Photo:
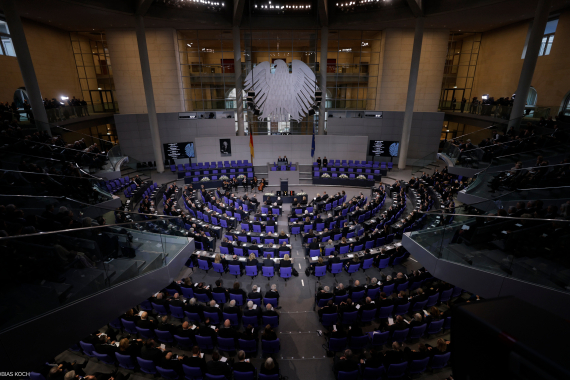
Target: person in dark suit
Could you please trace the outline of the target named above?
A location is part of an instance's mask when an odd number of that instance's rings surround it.
[[[247,296],[244,290],[240,288],[240,285],[238,281],[234,282],[233,286],[229,291],[230,294],[239,295],[243,296],[242,297],[242,301],[245,302]]]
[[[154,320],[150,320],[148,317],[148,313],[144,311],[141,315],[141,319],[136,322],[135,323],[137,327],[145,329],[153,330],[156,326],[156,321]]]
[[[161,317],[157,327],[156,330],[161,331],[165,331],[170,333],[173,334],[176,329],[176,327],[170,323],[169,322],[169,317],[166,315]]]
[[[407,346],[404,350],[404,355],[406,359],[410,362],[411,362],[415,360],[422,360],[428,357],[429,357],[429,352],[425,344],[421,343],[420,343],[418,347],[418,350],[412,350],[408,347]]]
[[[265,360],[264,364],[261,365],[259,373],[266,375],[279,375],[279,368],[278,364],[273,358],[269,357]]]
[[[279,291],[278,293],[276,284],[272,284],[270,290],[265,294],[265,298],[276,298],[278,301],[279,299]]]
[[[411,322],[410,322],[408,326],[411,330],[413,327],[417,327],[422,325],[425,323],[422,314],[418,313],[417,313],[413,315],[413,318]]]
[[[134,310],[135,309],[129,309],[121,318],[126,320],[127,321],[135,322],[135,323],[140,320],[140,316],[135,313]]]
[[[231,326],[231,321],[227,318],[224,322],[223,327],[220,327],[217,332],[218,336],[218,337],[225,338],[231,338],[236,339],[239,335],[237,331]]]
[[[247,299],[262,299],[262,295],[261,292],[258,292],[258,287],[257,285],[253,285],[252,287],[252,291],[247,294]]]
[[[245,326],[243,331],[240,336],[239,339],[246,340],[252,340],[257,342],[258,340],[258,333],[256,329],[250,324],[246,326]]]
[[[397,296],[398,297],[393,297],[394,306],[395,305],[403,305],[409,302],[406,296],[406,292],[404,291],[400,291]]]
[[[207,295],[210,300],[212,297],[211,291],[205,287],[203,282],[200,282],[196,288],[194,290],[194,294],[203,294]]]
[[[222,375],[229,379],[231,376],[231,368],[227,362],[221,362],[219,353],[217,351],[213,351],[212,355],[212,359],[207,364],[206,373],[217,376]]]
[[[339,252],[335,250],[335,251],[332,252],[331,257],[329,257],[328,264],[328,270],[330,271],[332,267],[332,264],[339,263],[341,263],[341,261],[339,257],[338,256]]]
[[[323,167],[322,166],[322,161],[320,157],[318,157],[316,161],[319,168]]]
[[[270,341],[275,340],[277,339],[277,335],[270,325],[266,325],[263,333],[261,337],[262,340]]]
[[[256,257],[254,253],[251,253],[248,258],[246,264],[246,266],[254,266],[259,267],[257,258]]]
[[[217,304],[215,300],[211,300],[209,304],[210,305],[205,306],[204,308],[204,312],[213,313],[217,314],[218,316],[218,320],[222,321],[222,312],[220,309],[220,307],[216,307]]]
[[[349,293],[351,298],[352,296],[352,294],[355,293],[360,292],[365,290],[366,289],[362,286],[360,284],[359,280],[355,280],[352,286],[349,287]]]
[[[274,267],[274,262],[271,258],[271,256],[272,255],[268,254],[265,257],[264,261],[263,259],[263,266],[266,267]]]
[[[256,370],[254,366],[249,361],[246,361],[246,355],[244,351],[243,350],[239,350],[237,354],[237,357],[238,361],[233,364],[233,369],[234,371],[243,372],[251,372],[255,374]]]
[[[141,349],[141,357],[146,360],[152,360],[156,365],[160,365],[160,363],[165,354],[162,348],[156,346],[156,342],[152,339],[148,339],[145,343]]]
[[[331,297],[327,303],[327,305],[318,310],[319,320],[322,320],[322,316],[326,314],[335,314],[339,311],[338,310]]]
[[[385,352],[384,359],[384,365],[387,369],[388,368],[390,364],[397,364],[401,363],[405,361],[404,353],[401,349],[401,345],[397,342],[393,342],[392,345],[392,350],[389,350]]]
[[[196,328],[187,321],[184,321],[182,325],[177,327],[173,335],[177,335],[181,337],[184,337],[191,338],[193,341],[196,334]],[[194,327],[194,329],[191,328]]]
[[[355,357],[350,349],[345,349],[343,356],[334,358],[334,363],[333,365],[335,374],[338,378],[338,374],[340,371],[345,372],[351,372],[359,370],[357,360],[359,359]]]
[[[412,309],[415,303],[420,302],[426,301],[428,297],[427,296],[424,292],[422,288],[417,288],[413,296],[409,300],[410,304],[410,308]]]
[[[394,303],[392,299],[387,297],[386,293],[382,292],[379,295],[378,308],[391,306],[395,304]]]
[[[292,261],[289,256],[289,254],[285,254],[283,259],[281,261],[280,259],[279,267],[282,268],[290,268],[292,265]]]
[[[229,314],[236,314],[238,318],[238,321],[241,320],[242,312],[240,307],[236,305],[236,301],[232,299],[226,307],[225,306],[223,312]]]
[[[227,237],[226,238],[225,237],[220,245],[222,247],[224,247],[228,249],[229,254],[232,254],[233,252],[233,246],[232,244]]]
[[[205,373],[207,369],[207,365],[205,360],[202,356],[201,358],[201,353],[199,347],[195,345],[192,349],[192,354],[189,356],[185,356],[182,362],[182,364],[184,364],[190,367],[200,368],[203,374],[204,373]]]
[[[334,295],[337,296],[343,296],[347,294],[347,290],[345,289],[343,284],[341,283],[339,283],[337,287],[334,290]]]
[[[215,281],[215,285],[217,285],[212,289],[212,293],[223,294],[225,295],[226,303],[229,299],[229,294],[227,290],[222,285],[222,280],[219,279]]]
[[[110,356],[110,357],[114,357],[115,356],[115,352],[118,352],[118,347],[116,346],[114,341],[112,341],[110,337],[105,335],[101,335],[99,338],[99,343],[94,346],[95,347],[95,351],[100,354],[106,354]]]
[[[359,310],[362,314],[362,311],[367,310],[376,310],[377,308],[375,303],[372,302],[374,302],[370,297],[366,297],[365,300],[364,304],[362,306]]]
[[[404,320],[404,319],[401,315],[397,315],[393,325],[389,326],[389,331],[390,331],[392,335],[394,331],[398,331],[403,330],[408,328],[409,326]]]
[[[275,310],[273,306],[269,303],[266,304],[266,309],[263,313],[262,311],[262,316],[267,317],[277,317],[279,323],[279,315]]]

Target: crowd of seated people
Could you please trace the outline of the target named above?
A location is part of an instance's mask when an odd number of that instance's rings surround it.
[[[570,184],[570,158],[568,157],[556,163],[551,163],[542,156],[538,155],[536,162],[525,168],[522,161],[518,161],[513,168],[496,174],[489,182],[490,191],[495,192],[501,188],[510,190],[539,187],[560,186],[566,186]]]
[[[529,122],[525,127],[520,127],[517,133],[512,126],[506,133],[494,132],[492,136],[484,139],[476,146],[472,143],[471,139],[455,139],[451,140],[451,144],[455,145],[459,150],[459,155],[456,160],[460,164],[470,160],[477,159],[476,150],[482,148],[483,154],[480,158],[482,161],[489,162],[495,157],[533,150],[566,142],[568,138],[567,134],[560,128],[559,123],[553,122],[551,117],[548,122],[541,122],[541,126],[552,128],[551,132],[541,134],[537,130],[536,126]]]

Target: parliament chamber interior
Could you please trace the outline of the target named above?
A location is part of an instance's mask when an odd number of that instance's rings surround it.
[[[0,0],[0,292],[0,377],[36,380],[200,380],[569,379],[570,371],[565,338],[570,338],[570,57],[564,47],[570,40],[570,3],[566,0],[362,0],[338,2],[329,0]]]

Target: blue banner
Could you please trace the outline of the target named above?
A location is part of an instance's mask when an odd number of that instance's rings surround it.
[[[311,157],[314,157],[315,145],[315,135],[313,130],[312,142]]]

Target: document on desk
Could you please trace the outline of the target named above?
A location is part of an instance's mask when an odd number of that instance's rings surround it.
[[[257,309],[257,304],[253,304],[253,308],[254,310]]]
[[[312,261],[317,261],[318,259],[318,257],[316,256],[314,256],[312,257],[311,258]]]
[[[200,358],[204,358],[205,353],[204,355],[204,353],[200,353]]]
[[[214,330],[217,328],[213,325],[210,325],[210,328]]]
[[[361,305],[358,304],[355,306],[357,310],[360,309]]]
[[[352,258],[355,256],[352,254],[348,254],[347,256],[348,258]]]
[[[390,326],[394,324],[393,318],[389,317],[388,318],[388,323]]]

